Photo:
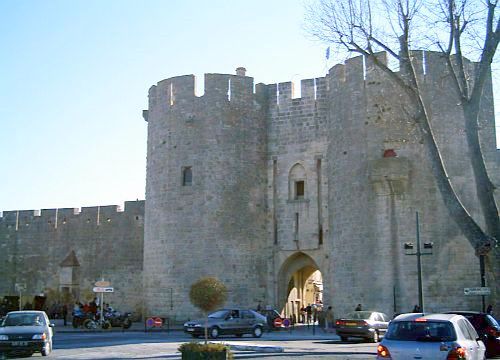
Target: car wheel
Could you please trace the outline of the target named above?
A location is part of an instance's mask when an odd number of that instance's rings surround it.
[[[50,354],[51,350],[51,345],[48,341],[42,349],[41,352],[42,357],[43,356],[48,356]]]
[[[341,341],[346,342],[344,341],[348,341],[348,337],[346,336],[340,336]]]
[[[94,321],[90,319],[86,319],[83,324],[83,326],[87,329],[95,329],[96,327],[96,325]]]
[[[131,320],[127,318],[123,321],[123,328],[126,329],[130,328],[132,324]]]
[[[259,338],[262,336],[263,331],[262,327],[258,326],[256,326],[253,330],[253,335],[254,337]]]
[[[212,338],[217,338],[219,335],[219,329],[216,327],[211,327],[209,331],[211,339]]]
[[[378,343],[380,340],[378,332],[375,330],[371,339],[372,342],[374,343]]]

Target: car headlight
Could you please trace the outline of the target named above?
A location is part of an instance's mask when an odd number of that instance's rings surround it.
[[[45,333],[41,333],[43,334],[37,334],[33,335],[32,339],[35,340],[45,340],[47,337]]]
[[[6,335],[0,335],[0,340],[9,340],[8,336]]]

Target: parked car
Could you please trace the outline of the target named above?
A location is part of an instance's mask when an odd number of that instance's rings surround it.
[[[220,335],[226,335],[231,334],[240,337],[246,334],[250,334],[256,337],[261,337],[264,329],[267,325],[267,321],[266,317],[253,310],[236,308],[232,308],[230,309],[224,309],[216,311],[208,315],[208,333],[211,338],[216,338]],[[200,319],[198,320],[189,321],[184,324],[184,331],[190,334],[194,337],[204,336],[207,319]]]
[[[345,317],[337,319],[335,323],[336,325],[336,332],[340,337],[342,341],[347,341],[349,337],[363,338],[373,342],[379,342],[380,338],[382,338],[387,330],[390,319],[386,314],[374,311],[354,311]]]
[[[0,355],[25,355],[30,356],[35,352],[40,352],[43,356],[47,356],[52,350],[53,324],[51,324],[45,312],[41,311],[14,311],[7,313],[0,325]]]
[[[486,356],[491,357],[500,356],[500,325],[494,317],[486,313],[470,311],[457,311],[453,312],[447,312],[461,315],[467,318],[474,328],[485,345],[486,347]]]
[[[485,359],[485,346],[472,325],[465,317],[455,314],[416,314],[412,313],[399,315],[390,322],[386,335],[377,348],[377,359],[407,360],[405,359],[436,360],[458,359],[479,360]]]

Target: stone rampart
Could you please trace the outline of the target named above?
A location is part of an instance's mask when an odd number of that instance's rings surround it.
[[[57,295],[66,291],[74,295],[75,299],[83,302],[91,300],[93,296],[92,289],[95,282],[103,277],[111,282],[116,292],[106,295],[106,300],[119,309],[140,313],[142,309],[141,293],[142,289],[142,264],[144,217],[144,201],[127,201],[122,212],[118,206],[83,207],[79,210],[74,208],[10,211],[4,211],[0,219],[0,237],[6,240],[1,243],[0,260],[0,269],[3,279],[0,283],[0,296],[16,295],[15,284],[26,284],[25,297],[32,300],[32,296],[44,293],[49,296],[48,302],[52,303]],[[73,251],[76,256],[76,262],[68,264],[68,258]],[[71,274],[70,279],[65,278],[69,270]]]

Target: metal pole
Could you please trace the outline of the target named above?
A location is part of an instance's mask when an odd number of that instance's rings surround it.
[[[479,255],[480,267],[481,283],[481,287],[485,287],[486,286],[485,271],[485,259],[484,255]],[[483,314],[486,310],[485,301],[485,295],[483,295],[481,296],[482,300],[482,310]]]
[[[416,252],[417,258],[418,282],[418,289],[419,305],[422,312],[424,312],[423,286],[422,281],[422,275],[421,254],[420,238],[419,231],[419,221],[418,210],[416,213],[416,238],[417,254]]]

